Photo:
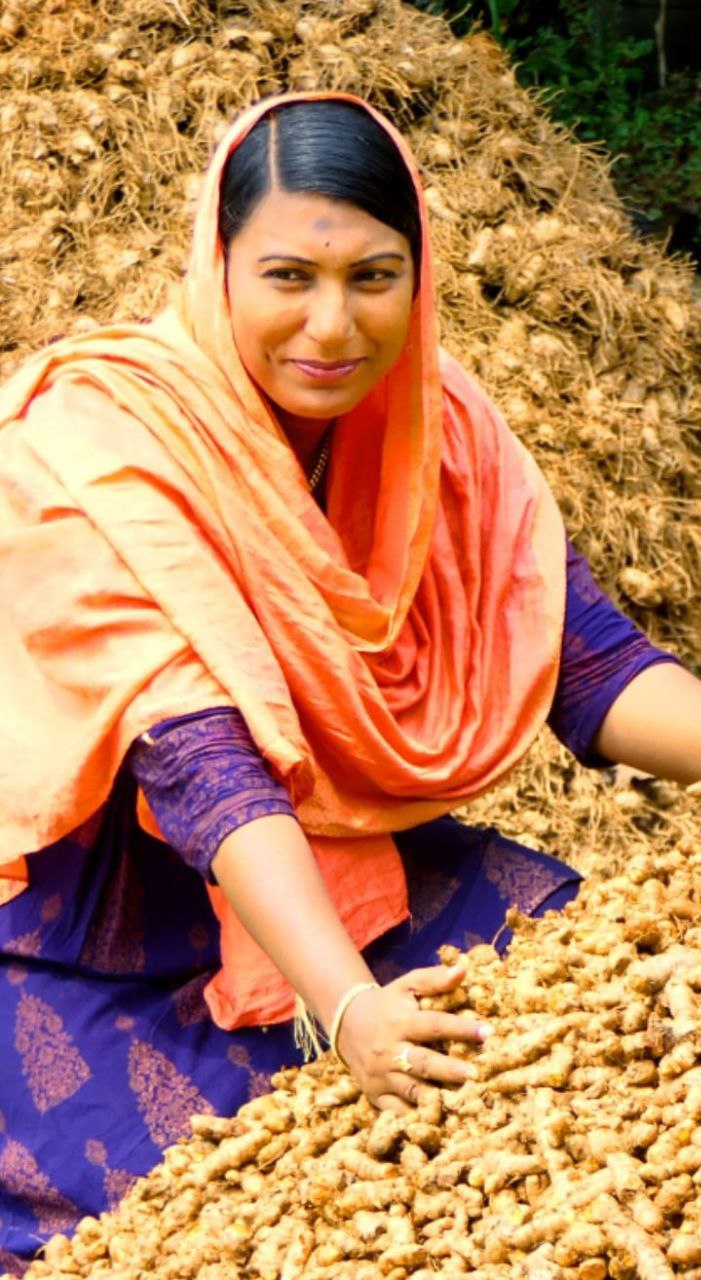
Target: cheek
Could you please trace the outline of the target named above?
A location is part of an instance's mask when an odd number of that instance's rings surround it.
[[[232,327],[235,344],[244,363],[250,370],[252,365],[259,367],[269,361],[298,328],[299,322],[294,306],[280,307],[279,303],[273,308],[266,306],[267,299],[254,292],[236,296],[232,317]]]
[[[383,354],[384,362],[392,363],[398,358],[407,336],[409,325],[411,309],[411,299],[388,302],[386,306],[376,311],[373,320],[373,335]]]

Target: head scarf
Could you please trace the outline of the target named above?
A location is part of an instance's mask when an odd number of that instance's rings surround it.
[[[0,394],[0,588],[6,608],[0,621],[3,651],[0,759],[0,858],[8,862],[59,839],[87,820],[105,799],[132,740],[160,719],[213,706],[237,706],[272,771],[286,781],[340,912],[359,947],[407,915],[402,867],[387,833],[429,820],[495,784],[523,755],[545,720],[555,688],[564,608],[564,536],[559,515],[542,475],[479,388],[439,349],[426,213],[416,167],[402,138],[382,116],[350,94],[306,93],[265,100],[237,118],[217,149],[200,194],[189,267],[173,307],[148,325],[115,327],[61,342],[32,358]],[[332,99],[363,106],[392,137],[417,186],[423,229],[422,265],[406,342],[395,368],[334,429],[325,514],[310,495],[304,473],[268,404],[243,367],[233,341],[218,220],[221,178],[228,156],[263,115],[289,102]],[[209,988],[210,1007],[219,1024],[233,1026],[291,1016],[292,993],[216,891],[212,893],[222,925],[223,971]]]

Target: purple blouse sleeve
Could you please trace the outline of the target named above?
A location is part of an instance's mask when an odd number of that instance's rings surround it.
[[[295,816],[287,790],[272,778],[240,713],[231,707],[204,711],[161,722],[135,741],[129,753],[128,765],[142,790],[166,840],[186,861],[212,883],[211,863],[223,839],[240,827],[258,818],[280,813]]]
[[[606,767],[610,762],[595,752],[593,744],[604,717],[618,696],[631,681],[646,668],[657,663],[678,661],[673,655],[655,646],[612,602],[595,582],[585,558],[568,542],[566,611],[559,678],[548,722],[551,728],[581,763],[591,767]]]

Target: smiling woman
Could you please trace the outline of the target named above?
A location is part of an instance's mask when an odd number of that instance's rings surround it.
[[[354,408],[395,364],[406,339],[412,305],[413,267],[410,244],[403,235],[357,207],[321,196],[274,189],[263,197],[229,245],[227,279],[235,343],[247,369],[270,401],[300,461],[308,471],[333,418]]]
[[[405,340],[421,258],[420,216],[415,185],[385,129],[368,113],[350,102],[328,102],[322,113],[305,101],[263,117],[232,153],[223,171],[219,225],[228,260],[227,281],[235,343],[245,365],[274,407],[303,466],[310,471],[333,418],[352,409],[395,364]]]
[[[297,1002],[307,1006],[372,1103],[401,1112],[415,1103],[421,1083],[460,1084],[469,1068],[441,1045],[482,1040],[489,1030],[470,1017],[429,1011],[420,997],[449,992],[463,973],[435,965],[437,944],[500,940],[507,906],[534,914],[576,893],[577,875],[557,860],[445,816],[504,777],[547,721],[587,764],[617,758],[684,779],[701,776],[701,686],[632,627],[598,592],[584,563],[567,550],[561,518],[541,473],[483,393],[439,347],[425,206],[416,167],[404,141],[389,122],[358,100],[322,94],[265,100],[234,122],[211,162],[196,216],[191,259],[173,308],[148,325],[107,329],[55,344],[32,359],[0,395],[0,864],[0,1064],[0,1264],[30,1254],[45,1236],[105,1207],[108,1196],[155,1163],[163,1147],[184,1134],[192,1110],[232,1112],[283,1064],[301,1061],[292,1026]]]

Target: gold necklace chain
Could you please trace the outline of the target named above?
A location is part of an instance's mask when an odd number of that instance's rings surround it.
[[[307,480],[309,491],[313,493],[323,475],[327,465],[329,457],[331,440],[328,434],[324,440],[316,463],[311,474]]]

